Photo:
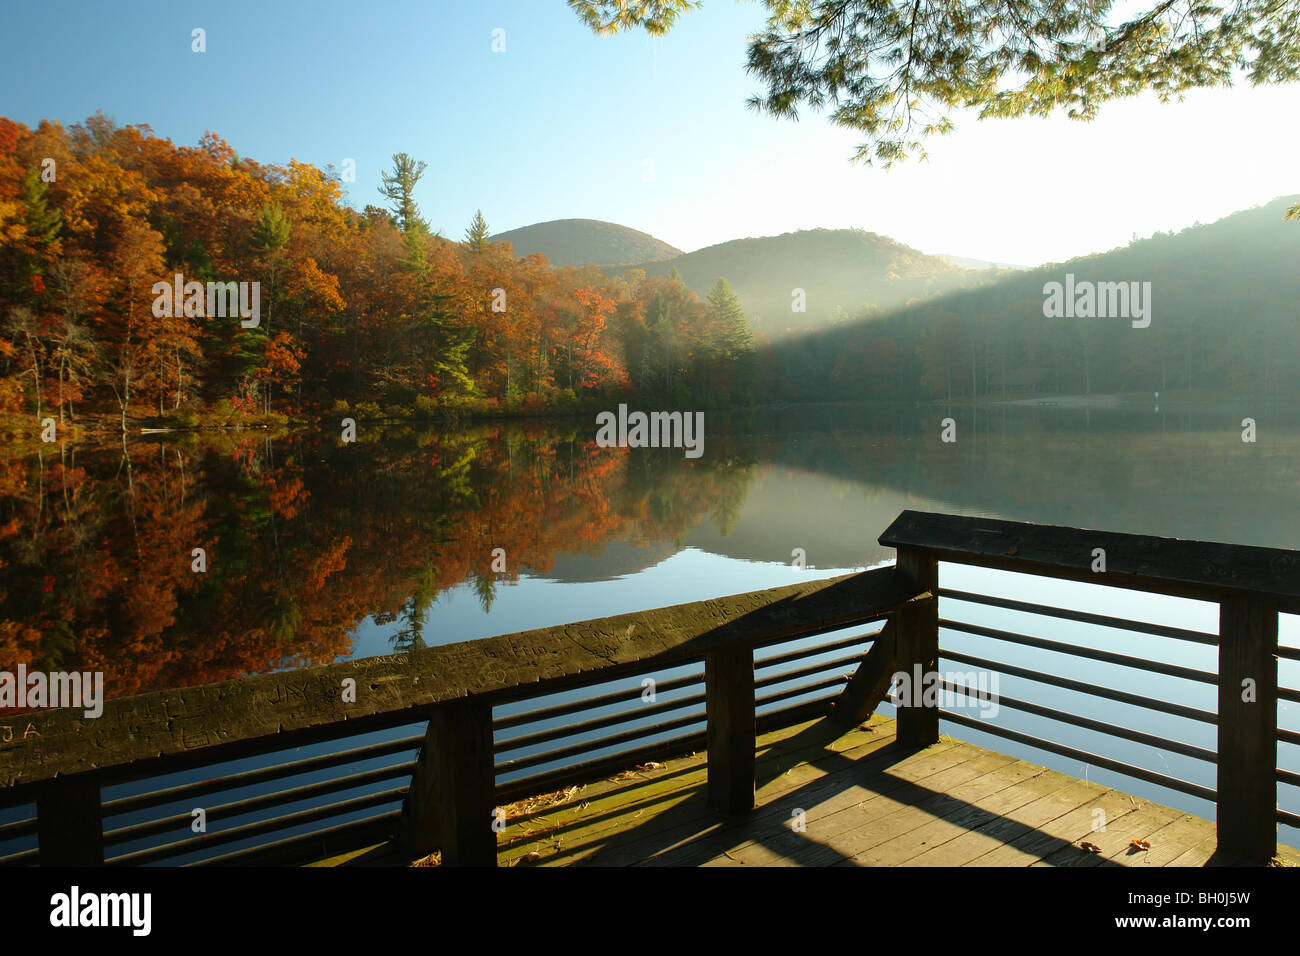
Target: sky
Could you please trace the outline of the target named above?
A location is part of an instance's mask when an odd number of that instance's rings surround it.
[[[1228,214],[1299,190],[1300,85],[1195,91],[1183,103],[1163,104],[1146,97],[1108,104],[1092,124],[1055,118],[985,121],[958,114],[956,133],[928,141],[929,161],[872,169],[848,161],[859,137],[810,112],[795,123],[750,112],[744,100],[760,88],[744,69],[747,36],[764,23],[759,3],[709,0],[661,39],[635,33],[600,38],[583,26],[562,0],[321,0],[317,2],[41,2],[0,1],[0,114],[32,126],[47,118],[69,126],[100,110],[121,125],[142,123],[179,145],[193,145],[210,130],[259,163],[355,164],[356,180],[345,185],[351,205],[380,204],[380,174],[401,151],[429,164],[415,197],[432,226],[457,239],[480,208],[494,233],[560,217],[602,219],[645,231],[688,252],[732,239],[812,228],[862,228],[931,252],[1026,265],[1069,259]],[[195,28],[205,30],[206,52],[191,50]]]

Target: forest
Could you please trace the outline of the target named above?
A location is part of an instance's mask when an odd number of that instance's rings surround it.
[[[34,129],[0,118],[0,431],[32,436],[52,419],[58,429],[222,426],[343,416],[364,420],[439,419],[599,411],[625,401],[686,410],[785,401],[1001,400],[1024,394],[1208,389],[1285,396],[1300,393],[1300,371],[1286,358],[1300,349],[1300,329],[1289,319],[1300,291],[1300,224],[1282,221],[1293,196],[1207,224],[1137,240],[1122,248],[1032,270],[925,273],[910,294],[865,278],[909,276],[916,262],[940,261],[868,233],[817,230],[766,240],[742,240],[679,258],[686,276],[671,262],[633,267],[553,266],[541,252],[517,257],[509,242],[494,241],[481,212],[457,241],[431,230],[413,197],[426,164],[400,152],[382,179],[380,204],[353,209],[337,172],[290,160],[286,167],[258,164],[210,132],[196,147],[178,147],[142,126],[119,127],[100,114],[67,129],[47,120]],[[1044,285],[1068,274],[1083,280],[1150,282],[1154,312],[1150,327],[1139,329],[1122,320],[1049,318],[1043,314]],[[850,301],[851,285],[870,299],[772,341],[752,327],[747,301],[784,300],[777,250],[802,264],[809,302]],[[182,282],[258,285],[259,319],[156,307],[154,285]],[[854,266],[832,276],[837,256],[848,249]],[[764,327],[780,329],[779,315],[764,315]]]
[[[687,289],[677,274],[654,278],[635,268],[611,277],[594,268],[552,267],[542,254],[515,258],[509,243],[493,242],[480,212],[458,242],[431,231],[412,195],[426,164],[398,153],[381,186],[383,206],[348,207],[339,174],[292,160],[284,167],[257,163],[209,132],[196,147],[178,147],[143,125],[120,127],[99,113],[69,128],[44,120],[35,130],[0,117],[0,413],[10,434],[30,433],[42,419],[127,430],[135,424],[228,425],[247,420],[350,414],[362,419],[533,413],[607,404],[614,398],[698,406],[725,405],[752,399],[755,345],[746,318],[724,277],[703,298]],[[259,284],[257,325],[233,315],[211,317],[191,308],[157,309],[153,286],[179,275],[185,282]]]

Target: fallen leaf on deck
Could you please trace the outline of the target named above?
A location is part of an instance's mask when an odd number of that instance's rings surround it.
[[[1136,849],[1145,851],[1150,849],[1150,843],[1147,841],[1139,839],[1134,839],[1130,842],[1130,846]]]
[[[1089,842],[1086,841],[1079,844],[1080,849],[1090,853],[1101,853],[1101,848]]]

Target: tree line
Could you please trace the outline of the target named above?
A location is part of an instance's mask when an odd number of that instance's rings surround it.
[[[243,416],[314,414],[341,409],[375,417],[537,411],[621,398],[713,405],[752,398],[755,342],[738,300],[722,277],[702,300],[678,276],[650,277],[635,268],[609,277],[596,268],[553,268],[542,254],[516,258],[508,243],[492,242],[481,211],[458,242],[431,230],[413,197],[426,165],[401,152],[381,180],[383,204],[351,209],[336,171],[291,160],[286,167],[257,163],[209,132],[196,147],[178,147],[143,125],[120,127],[99,114],[69,128],[45,120],[35,130],[0,117],[0,415],[72,420],[112,416],[124,431],[138,418],[225,423]],[[158,309],[156,285],[185,283],[258,283],[260,309],[255,324],[235,310],[212,316],[197,308]]]

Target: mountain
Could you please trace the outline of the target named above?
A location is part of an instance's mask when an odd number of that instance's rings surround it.
[[[522,227],[492,236],[490,240],[510,242],[517,258],[541,252],[555,266],[580,266],[588,264],[607,266],[630,262],[652,262],[682,255],[682,251],[646,233],[610,222],[587,219],[561,219]]]
[[[725,277],[739,297],[752,325],[774,340],[789,334],[836,325],[865,310],[885,311],[901,307],[909,301],[987,281],[988,275],[961,268],[940,257],[926,254],[888,238],[858,229],[813,229],[772,237],[737,239],[664,260],[639,262],[637,266],[652,275],[666,275],[675,267],[689,288],[704,296],[718,276]],[[805,312],[795,309],[798,289],[804,290]]]
[[[1017,270],[1027,270],[1034,267],[1025,265],[995,262],[986,260],[943,254],[939,254],[940,257],[959,267],[976,270],[996,269]]]
[[[854,400],[867,398],[948,399],[1012,398],[1035,392],[1086,394],[1202,389],[1277,397],[1300,395],[1300,324],[1294,320],[1300,295],[1300,223],[1284,221],[1284,212],[1300,198],[1292,195],[1230,215],[1219,221],[1155,235],[1109,251],[1020,271],[975,273],[985,279],[977,285],[912,303],[866,321],[836,324],[789,345],[777,343],[765,360],[783,383],[774,397],[796,401]],[[1070,294],[1079,308],[1058,306]]]

